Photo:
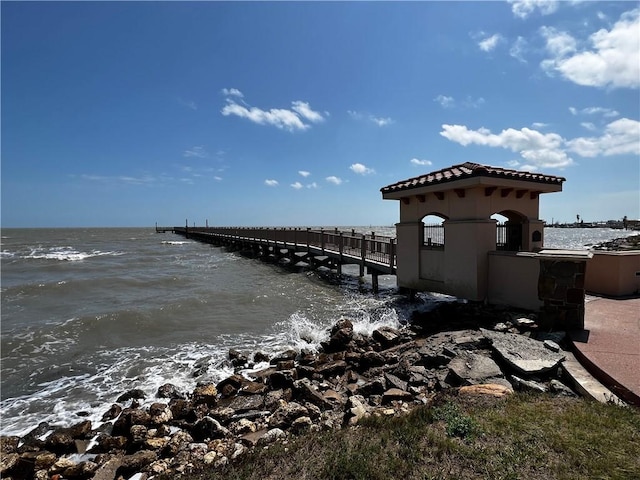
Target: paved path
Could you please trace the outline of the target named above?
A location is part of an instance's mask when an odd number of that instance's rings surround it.
[[[594,376],[625,401],[640,407],[640,298],[614,299],[599,297],[588,297],[585,309],[585,331],[570,334],[576,349],[576,356]]]

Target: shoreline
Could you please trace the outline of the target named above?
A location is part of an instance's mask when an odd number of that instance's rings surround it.
[[[318,353],[290,350],[270,358],[260,352],[229,351],[229,359],[236,372],[220,382],[199,384],[190,392],[182,392],[169,383],[160,387],[154,399],[145,399],[142,391],[134,389],[123,393],[113,405],[104,405],[103,424],[95,428],[87,419],[65,429],[43,423],[22,437],[0,437],[0,449],[3,453],[0,472],[4,478],[50,478],[58,474],[66,478],[110,480],[122,475],[127,479],[137,474],[154,475],[187,473],[199,467],[221,467],[255,450],[303,432],[342,428],[371,415],[397,416],[406,414],[416,406],[429,404],[437,392],[488,384],[494,394],[507,395],[514,390],[546,391],[558,395],[577,395],[558,379],[562,371],[562,331],[552,335],[541,335],[534,314],[456,302],[439,304],[433,311],[415,313],[409,324],[399,329],[383,326],[367,337],[353,332],[353,324],[345,318],[331,327],[329,339]],[[524,371],[498,345],[507,340],[525,342],[544,363],[534,371]],[[251,372],[247,369],[252,363],[269,362],[269,368]]]

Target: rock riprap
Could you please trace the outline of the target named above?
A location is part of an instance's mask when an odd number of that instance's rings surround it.
[[[179,475],[200,467],[218,468],[272,442],[286,442],[289,436],[311,431],[348,427],[371,415],[403,415],[415,406],[428,404],[437,391],[460,387],[460,394],[505,396],[515,388],[569,395],[572,391],[558,380],[558,367],[563,358],[563,351],[517,332],[519,327],[530,334],[531,322],[516,322],[521,316],[498,310],[493,316],[474,305],[446,305],[446,315],[437,310],[400,329],[385,327],[375,330],[369,338],[355,332],[349,319],[341,319],[327,333],[327,339],[319,352],[289,350],[270,358],[262,352],[247,353],[231,350],[228,358],[237,371],[218,383],[201,382],[190,392],[183,392],[171,384],[161,385],[154,399],[147,399],[139,389],[114,394],[117,403],[106,406],[101,425],[93,425],[86,420],[65,428],[43,423],[23,437],[0,437],[0,475],[5,479],[85,479],[107,480],[152,477],[159,474]],[[250,360],[270,363],[260,371],[247,370],[255,365]]]

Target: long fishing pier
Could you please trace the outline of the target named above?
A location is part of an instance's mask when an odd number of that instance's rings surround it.
[[[237,251],[260,258],[270,258],[278,262],[286,262],[290,265],[301,263],[307,264],[312,269],[323,267],[342,273],[342,265],[349,264],[359,265],[359,271],[361,278],[366,273],[371,275],[373,291],[378,292],[378,275],[396,275],[396,247],[395,238],[368,234],[358,234],[354,230],[346,231],[305,228],[267,228],[205,227],[155,227],[158,233],[171,232],[195,240],[226,248],[231,251]]]

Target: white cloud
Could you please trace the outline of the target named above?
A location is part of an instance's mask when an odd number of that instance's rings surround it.
[[[390,118],[388,117],[376,117],[370,114],[369,119],[369,120],[374,123],[380,127],[381,127],[387,126],[395,122]]]
[[[231,89],[224,88],[223,90],[222,88],[222,94],[226,96],[235,96],[239,98],[243,98],[244,96],[241,91],[235,88],[231,88]]]
[[[574,107],[569,107],[570,112],[574,115],[582,114],[585,115],[591,115],[600,114],[605,117],[609,118],[619,116],[619,112],[615,110],[607,108],[601,107],[589,107],[579,110]]]
[[[409,161],[412,165],[421,166],[428,166],[432,165],[432,162],[428,160],[415,158],[413,158]]]
[[[303,186],[299,181],[298,183],[297,181],[290,185],[293,188],[298,190],[303,188]]]
[[[484,104],[485,100],[482,96],[475,99],[470,96],[467,96],[466,99],[457,102],[454,97],[442,95],[439,95],[432,100],[438,103],[444,108],[453,108],[459,106],[465,108],[478,108]]]
[[[207,158],[208,154],[204,148],[205,147],[199,146],[195,146],[190,149],[186,150],[183,154],[184,157],[188,157]]]
[[[519,36],[518,37],[511,47],[509,53],[513,57],[523,63],[527,63],[527,61],[524,57],[524,54],[528,47],[527,41],[523,37]]]
[[[535,130],[524,128],[517,130],[510,128],[496,134],[485,128],[471,130],[462,125],[443,125],[440,134],[450,140],[465,146],[472,144],[493,147],[499,147],[519,153],[522,159],[527,162],[525,168],[562,168],[575,164],[568,152],[575,153],[583,157],[588,157],[622,155],[640,155],[640,121],[622,118],[612,122],[606,126],[603,135],[596,137],[580,137],[570,140],[566,140],[556,133],[543,134]],[[583,124],[586,128],[590,128],[593,124]]]
[[[318,186],[316,182],[313,182],[309,184],[308,183],[307,188],[314,188],[312,189],[318,188]]]
[[[178,98],[178,102],[182,105],[192,110],[197,110],[197,105],[194,101],[188,100],[183,100],[182,98]]]
[[[594,157],[602,155],[607,156],[625,154],[640,155],[640,121],[625,118],[621,118],[612,122],[606,126],[603,134],[598,137],[580,137],[567,142],[569,150],[583,157]]]
[[[380,127],[387,126],[395,122],[394,120],[388,117],[377,117],[373,115],[366,115],[361,112],[354,111],[350,110],[346,110],[349,116],[356,120],[361,120],[365,119],[375,124]]]
[[[444,108],[449,108],[454,106],[455,102],[454,98],[450,96],[440,95],[436,96],[433,100],[438,103]]]
[[[214,180],[218,181],[222,181],[223,180],[222,177],[218,176],[214,176],[214,178],[213,176]]]
[[[255,107],[251,107],[246,104],[242,105],[236,103],[233,99],[227,98],[227,103],[220,112],[225,116],[235,115],[261,125],[268,125],[289,131],[306,130],[311,126],[304,121],[316,123],[324,120],[324,117],[319,113],[312,110],[308,103],[299,101],[292,102],[292,110],[276,108],[265,110]],[[231,92],[236,91],[234,88],[228,91]],[[243,96],[238,90],[239,95],[235,96]]]
[[[574,163],[562,148],[564,141],[560,135],[553,133],[544,134],[525,127],[520,130],[516,130],[511,128],[504,130],[498,134],[494,134],[484,127],[477,130],[471,130],[462,125],[446,125],[442,126],[443,130],[440,134],[450,140],[465,146],[472,144],[503,148],[519,153],[521,157],[537,168],[563,168]]]
[[[264,183],[268,186],[271,187],[275,187],[279,185],[279,183],[277,180],[271,179],[266,179]]]
[[[310,172],[301,170],[302,171],[298,171],[299,175],[301,175],[301,176],[306,178],[307,177],[311,175],[311,173]]]
[[[512,11],[515,16],[522,19],[525,19],[537,9],[543,15],[548,15],[554,13],[558,7],[558,0],[509,0],[509,2],[512,6]]]
[[[489,52],[495,49],[499,43],[504,39],[500,34],[497,33],[493,35],[482,40],[478,42],[478,45],[481,50],[485,52]]]
[[[589,122],[581,122],[581,124],[580,125],[584,127],[586,129],[591,131],[595,131],[596,130],[596,126],[593,123]]]
[[[357,174],[364,175],[370,174],[375,172],[373,169],[369,168],[364,165],[360,163],[355,163],[350,166],[350,168],[353,172]]]
[[[310,108],[309,103],[300,101],[293,101],[292,104],[292,109],[302,117],[311,122],[316,123],[324,121],[324,117],[318,112],[314,111]]]
[[[640,42],[640,9],[635,9],[623,14],[610,30],[602,29],[592,34],[589,38],[590,49],[577,52],[576,40],[565,32],[559,32],[549,27],[542,27],[541,32],[547,43],[547,49],[552,57],[541,62],[542,67],[549,75],[557,71],[566,79],[583,86],[622,88],[640,88],[640,50],[638,46]]]
[[[339,177],[333,176],[328,176],[327,178],[326,176],[326,181],[333,184],[338,185],[340,185],[343,181]]]
[[[540,28],[540,33],[545,40],[547,51],[555,57],[560,58],[573,54],[577,48],[577,41],[568,33],[559,31],[553,27],[544,26]]]
[[[547,123],[539,122],[534,122],[532,125],[532,127],[537,128],[544,128],[548,126],[548,124]]]

